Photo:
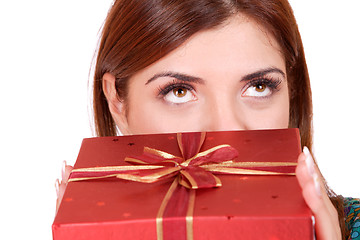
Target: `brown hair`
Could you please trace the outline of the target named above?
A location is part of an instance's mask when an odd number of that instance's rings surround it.
[[[178,47],[197,32],[213,28],[222,24],[235,14],[241,13],[263,26],[270,32],[280,45],[286,64],[290,98],[290,114],[289,127],[299,127],[302,145],[312,149],[312,106],[310,82],[301,39],[293,12],[287,0],[153,0],[116,0],[110,10],[103,28],[100,45],[98,50],[94,76],[93,103],[95,129],[97,136],[113,136],[117,134],[115,123],[108,108],[108,104],[102,89],[102,77],[107,72],[113,74],[116,79],[115,83],[119,100],[126,102],[128,79],[138,71],[160,59]],[[341,197],[328,190],[328,194],[338,211],[339,219],[343,234],[343,238],[349,234],[344,232],[343,202]]]

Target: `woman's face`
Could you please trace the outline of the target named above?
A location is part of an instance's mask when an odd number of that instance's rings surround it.
[[[279,46],[272,36],[256,23],[245,18],[237,17],[231,19],[227,24],[215,29],[199,32],[178,48],[163,58],[134,75],[129,82],[127,104],[127,113],[121,102],[113,103],[117,110],[112,112],[115,120],[123,134],[163,133],[167,132],[194,131],[243,130],[279,128],[287,128],[289,120],[289,98],[285,62]]]

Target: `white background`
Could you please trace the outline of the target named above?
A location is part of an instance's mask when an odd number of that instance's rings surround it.
[[[0,239],[51,239],[51,225],[54,217],[56,196],[54,187],[55,179],[60,177],[62,161],[66,159],[72,165],[75,161],[82,138],[92,136],[88,113],[88,86],[89,71],[98,36],[98,32],[112,1],[66,0],[58,1],[44,0],[24,1],[0,1],[0,115],[0,132],[1,136],[0,155],[1,164],[0,173],[0,215],[3,222],[0,227]],[[303,39],[313,90],[315,138],[315,155],[322,171],[329,184],[336,192],[345,196],[360,197],[360,189],[358,184],[360,136],[359,122],[360,50],[359,18],[360,0],[336,0],[291,0]]]

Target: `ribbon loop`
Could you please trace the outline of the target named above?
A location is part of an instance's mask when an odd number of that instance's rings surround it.
[[[217,163],[221,163],[234,160],[238,155],[238,152],[233,148],[229,145],[223,144],[225,145],[220,145],[212,148],[203,152],[197,154],[193,157],[187,160],[180,165],[193,165],[200,166],[204,164]]]
[[[196,155],[199,152],[202,145],[205,140],[206,134],[205,132],[198,132],[194,133],[178,133],[177,135],[177,139],[178,145],[182,155],[185,160],[189,159]]]
[[[210,172],[205,170],[206,169],[196,166],[191,166],[184,168],[180,171],[181,175],[181,177],[180,184],[188,188],[195,189],[204,188],[208,188],[217,187],[221,186],[221,182],[220,179]]]
[[[202,152],[199,152],[205,138],[205,133],[178,133],[177,138],[179,147],[183,156],[179,157],[156,149],[145,147],[142,156],[128,157],[124,161],[135,165],[133,166],[125,166],[103,167],[77,169],[73,170],[68,181],[75,181],[115,177],[121,179],[147,183],[155,182],[167,178],[171,178],[175,176],[179,176],[179,183],[184,186],[191,189],[218,187],[221,186],[221,180],[213,174],[273,175],[294,175],[295,171],[296,163],[284,162],[286,163],[262,162],[233,162],[238,155],[237,150],[227,144],[217,146]]]

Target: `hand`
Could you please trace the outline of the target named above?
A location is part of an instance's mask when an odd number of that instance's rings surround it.
[[[313,213],[315,217],[315,229],[317,240],[341,240],[342,238],[341,231],[338,219],[338,215],[337,211],[331,202],[328,196],[323,182],[320,177],[319,169],[315,166],[314,161],[307,147],[304,147],[304,151],[299,155],[298,160],[298,165],[296,169],[296,175],[300,185],[302,189],[302,193],[305,201]]]
[[[63,164],[62,172],[62,176],[61,183],[57,178],[55,185],[57,195],[56,208],[56,212],[57,212],[62,199],[66,188],[69,177],[70,174],[73,168],[72,166],[66,164],[66,161],[64,161]]]

